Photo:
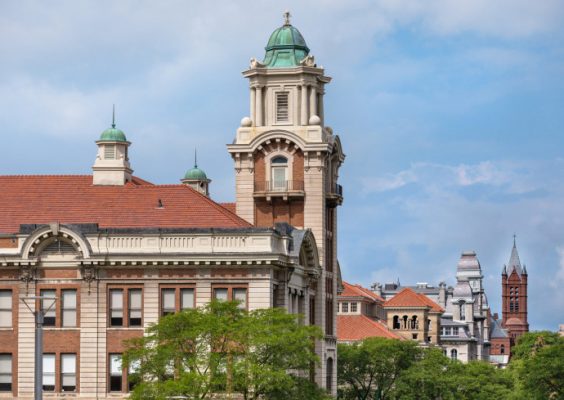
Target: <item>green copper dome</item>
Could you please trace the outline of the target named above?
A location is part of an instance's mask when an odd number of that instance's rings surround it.
[[[188,170],[185,174],[184,179],[189,180],[200,180],[204,181],[208,179],[204,171],[200,169],[195,164],[194,168]]]
[[[102,132],[102,133],[99,140],[102,141],[110,141],[127,142],[126,136],[122,130],[115,128],[115,127],[114,123],[111,128],[109,128]]]
[[[303,37],[299,31],[289,23],[287,18],[286,23],[281,27],[277,29],[272,33],[265,49],[266,53],[263,63],[266,67],[275,68],[293,67],[298,66],[303,59],[309,54],[309,50]]]

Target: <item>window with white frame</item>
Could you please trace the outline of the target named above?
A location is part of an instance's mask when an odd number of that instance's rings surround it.
[[[288,158],[281,156],[275,156],[271,161],[271,189],[275,191],[284,191],[288,189],[287,185],[288,177]]]
[[[289,92],[276,92],[276,123],[289,122]]]
[[[0,327],[4,328],[8,328],[12,327],[12,309],[13,305],[12,298],[12,290],[0,290]]]
[[[77,327],[77,291],[74,289],[66,289],[61,291],[61,307],[62,327]]]
[[[0,354],[0,392],[8,392],[12,391],[12,354]]]
[[[76,354],[61,354],[61,391],[66,392],[71,392],[76,391],[77,382],[76,369]]]
[[[341,312],[344,313],[348,313],[349,311],[349,303],[347,302],[342,302],[341,305]]]
[[[350,312],[352,313],[356,313],[358,308],[358,303],[356,302],[352,302],[350,305]]]
[[[43,391],[55,391],[55,354],[43,354]]]

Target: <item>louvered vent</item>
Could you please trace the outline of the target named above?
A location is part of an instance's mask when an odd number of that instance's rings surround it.
[[[289,122],[289,107],[288,92],[280,92],[276,94],[276,122]]]
[[[115,146],[111,145],[106,145],[104,148],[104,158],[107,159],[115,159]]]
[[[43,255],[54,254],[73,254],[78,251],[69,243],[64,241],[57,240],[45,247],[41,252]]]

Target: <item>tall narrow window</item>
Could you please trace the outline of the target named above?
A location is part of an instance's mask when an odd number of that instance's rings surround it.
[[[349,311],[348,302],[343,302],[341,305],[342,314],[343,313],[348,313]]]
[[[122,360],[121,354],[110,354],[109,359],[109,371],[110,375],[109,390],[111,392],[121,392],[122,390],[123,377]]]
[[[245,288],[234,288],[233,291],[233,299],[234,301],[238,301],[239,303],[238,307],[242,309],[246,309],[247,307],[247,289]]]
[[[331,391],[332,390],[333,378],[333,359],[328,357],[327,362],[326,381],[326,387],[327,391]]]
[[[183,310],[187,309],[194,308],[194,289],[185,288],[180,290],[181,297],[180,298],[180,309]]]
[[[12,327],[12,290],[0,290],[0,327],[6,328]]]
[[[43,391],[55,391],[55,354],[43,354]]]
[[[277,191],[284,191],[288,189],[287,185],[288,175],[288,162],[287,158],[280,156],[274,157],[271,161],[271,174],[272,190]]]
[[[77,294],[76,290],[72,289],[73,290],[63,290],[61,295],[62,299],[61,305],[62,327],[77,327],[77,303],[76,298]]]
[[[358,303],[356,302],[352,302],[350,305],[350,310],[352,313],[356,313],[357,311]]]
[[[41,300],[41,309],[44,314],[44,319],[43,326],[56,326],[56,304],[53,304],[53,300]],[[44,289],[40,291],[41,297],[56,297],[56,290],[48,289]]]
[[[61,389],[63,392],[76,391],[76,381],[77,383],[76,374],[76,354],[61,354]]]
[[[142,326],[142,293],[141,289],[129,289],[129,326]]]
[[[110,292],[110,326],[123,326],[123,289],[111,289]]]
[[[0,354],[0,392],[12,391],[12,354]]]
[[[461,320],[465,320],[465,304],[466,303],[462,302],[460,304],[460,318]]]
[[[289,122],[289,92],[277,92],[276,95],[276,122]]]
[[[161,309],[161,315],[164,316],[175,313],[176,309],[175,304],[175,295],[176,289],[162,289],[161,294],[162,295],[161,302],[162,302]]]
[[[457,360],[457,351],[456,349],[452,349],[451,352],[451,359],[453,360]]]

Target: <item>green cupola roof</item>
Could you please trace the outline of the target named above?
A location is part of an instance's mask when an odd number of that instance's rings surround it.
[[[204,171],[200,169],[199,169],[196,164],[195,166],[187,171],[184,177],[184,179],[189,180],[207,180],[207,177]]]
[[[115,107],[114,105],[112,119],[112,124],[111,128],[104,130],[101,135],[99,141],[108,141],[127,142],[125,134],[122,130],[116,128],[115,119]]]
[[[266,53],[263,63],[267,68],[281,68],[298,66],[303,59],[309,54],[309,50],[303,37],[299,31],[289,23],[289,19],[290,15],[287,11],[284,15],[285,19],[284,25],[277,29],[272,33],[265,49]]]

